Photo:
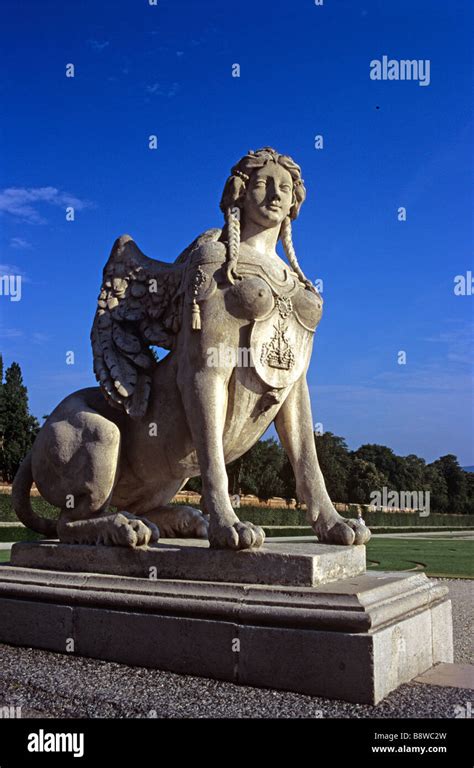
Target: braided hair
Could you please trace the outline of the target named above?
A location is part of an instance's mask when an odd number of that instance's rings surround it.
[[[227,276],[232,283],[239,277],[237,270],[237,264],[239,253],[242,209],[248,183],[253,172],[271,161],[278,163],[290,173],[293,181],[293,195],[292,204],[289,214],[282,223],[279,235],[287,258],[293,270],[307,287],[314,289],[310,280],[307,279],[298,263],[292,239],[291,221],[297,218],[300,208],[306,197],[306,192],[301,175],[301,169],[289,156],[280,154],[269,146],[255,151],[249,151],[231,170],[231,174],[226,182],[220,204],[220,208],[224,214],[225,224],[222,236],[222,240],[227,243]]]

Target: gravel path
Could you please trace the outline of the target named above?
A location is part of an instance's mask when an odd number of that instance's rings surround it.
[[[435,579],[438,581],[449,586],[450,596],[452,601],[453,613],[454,660],[454,662],[462,664],[474,664],[474,646],[473,642],[474,634],[474,584],[473,580],[463,579]]]
[[[286,692],[262,689],[165,672],[30,649],[0,645],[0,706],[22,706],[22,717],[122,717],[265,718],[364,717],[425,718],[453,718],[455,706],[474,700],[474,690],[441,687],[415,683],[403,685],[377,706],[358,705]],[[460,580],[443,580],[450,588],[453,604],[456,663],[472,663],[471,637],[474,608],[472,597],[472,582]]]

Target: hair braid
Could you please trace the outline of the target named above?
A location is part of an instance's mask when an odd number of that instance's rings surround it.
[[[292,239],[292,234],[291,221],[289,217],[286,217],[282,223],[280,231],[280,236],[286,256],[293,270],[298,276],[301,281],[308,287],[314,289],[314,287],[309,279],[307,279],[298,263]]]
[[[237,206],[226,208],[225,215],[227,242],[227,275],[230,282],[234,282],[234,278],[239,276],[236,268],[239,255],[240,241],[240,210]]]

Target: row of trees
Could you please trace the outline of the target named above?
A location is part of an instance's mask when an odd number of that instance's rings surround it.
[[[315,438],[320,463],[330,495],[336,501],[368,504],[371,500],[370,494],[385,487],[390,490],[401,491],[430,491],[430,506],[432,512],[459,514],[474,513],[474,474],[463,470],[460,466],[456,456],[451,454],[446,455],[429,464],[417,455],[399,456],[386,446],[375,444],[364,444],[355,451],[349,451],[344,439],[329,432]]]
[[[27,388],[24,386],[20,366],[14,361],[4,374],[2,357],[0,354],[0,475],[3,481],[11,482],[23,458],[31,447],[40,427],[38,420],[30,414],[29,410]]]
[[[330,497],[336,502],[368,504],[372,501],[371,494],[384,488],[399,491],[430,491],[430,511],[442,513],[474,513],[474,473],[463,471],[454,455],[447,455],[430,464],[415,455],[398,456],[388,447],[376,444],[366,444],[354,451],[349,450],[344,439],[329,432],[320,435],[314,434],[319,461]],[[288,459],[281,445],[275,439],[261,440],[242,457],[228,466],[229,484],[229,493],[253,494],[264,502],[275,495],[289,500],[297,497],[294,475]],[[192,490],[201,491],[200,478],[193,478],[186,486]]]
[[[350,451],[344,439],[326,431],[323,435],[315,434],[318,457],[330,496],[336,502],[368,504],[372,493],[383,488],[398,491],[430,491],[430,507],[433,512],[474,513],[474,473],[463,471],[454,455],[447,455],[430,464],[415,455],[398,456],[387,446],[366,443],[355,451]],[[24,456],[30,448],[39,429],[39,422],[29,411],[27,390],[23,383],[20,366],[14,362],[3,375],[3,362],[0,355],[0,476],[4,481],[11,482]],[[252,449],[227,467],[230,493],[255,494],[261,501],[277,495],[289,500],[297,497],[294,475],[288,459],[281,445],[274,439],[260,440]],[[192,478],[187,487],[192,490],[201,491],[200,478]]]

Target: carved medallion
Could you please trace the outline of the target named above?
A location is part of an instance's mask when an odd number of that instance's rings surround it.
[[[274,333],[270,341],[262,345],[261,359],[261,363],[271,367],[289,371],[293,366],[295,362],[295,356],[293,348],[287,338],[288,326],[284,325],[283,320],[279,317],[278,324],[273,326]]]
[[[279,314],[281,318],[286,319],[291,314],[293,310],[293,306],[291,298],[287,297],[283,297],[277,296],[276,299],[276,304]]]

